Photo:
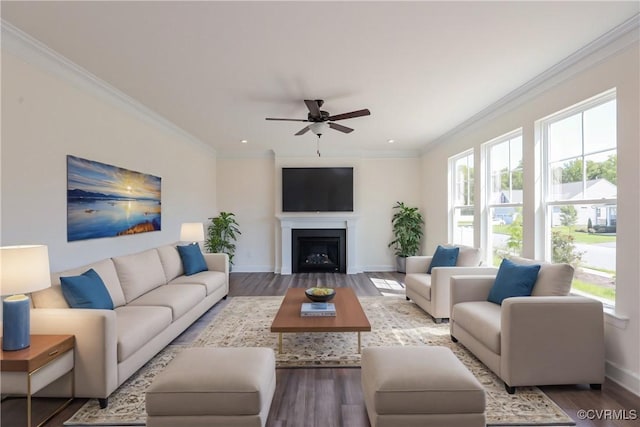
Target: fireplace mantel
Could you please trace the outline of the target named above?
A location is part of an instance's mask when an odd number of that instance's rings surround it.
[[[333,213],[303,214],[299,213],[291,214],[283,213],[276,216],[280,222],[281,236],[281,246],[280,259],[281,263],[280,274],[289,275],[292,273],[292,229],[346,229],[346,268],[347,274],[354,274],[358,272],[355,265],[356,255],[356,225],[358,217],[352,214]]]

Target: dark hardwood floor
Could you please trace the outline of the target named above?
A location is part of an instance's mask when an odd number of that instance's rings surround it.
[[[277,387],[268,421],[267,427],[369,427],[360,384],[360,370],[356,368],[295,368],[297,369],[277,369]],[[607,380],[600,391],[591,390],[586,386],[549,386],[540,388],[551,398],[575,421],[578,427],[632,427],[640,425],[640,398],[611,381]],[[396,293],[405,294],[403,290],[394,289],[403,283],[404,275],[397,273],[365,273],[353,275],[343,275],[327,273],[308,273],[282,276],[271,273],[231,273],[230,296],[283,295],[288,287],[309,287],[321,285],[351,287],[360,296],[379,295],[383,293]],[[24,399],[11,399],[2,402],[0,421],[2,427],[23,427],[26,423],[24,414],[26,410]],[[215,306],[176,340],[190,342],[209,321],[227,303],[223,301]],[[86,399],[76,399],[70,406],[46,424],[47,427],[59,427],[83,405]],[[41,418],[52,410],[57,402],[39,398],[34,407],[34,419]],[[588,419],[580,419],[581,411],[587,411]]]

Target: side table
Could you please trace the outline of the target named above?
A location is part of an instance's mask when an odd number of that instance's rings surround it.
[[[75,337],[71,335],[31,335],[31,345],[27,348],[15,351],[2,351],[0,358],[1,378],[0,387],[2,395],[25,395],[27,400],[27,427],[32,427],[32,396],[39,391],[64,375],[71,372],[71,383],[70,398],[38,425],[40,427],[72,402],[74,395],[74,353]]]

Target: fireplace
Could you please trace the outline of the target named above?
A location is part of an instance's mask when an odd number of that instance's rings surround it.
[[[292,273],[303,272],[333,272],[346,273],[346,229],[291,229],[291,240],[291,257]]]
[[[344,239],[346,246],[345,254],[346,260],[345,262],[347,274],[355,274],[362,271],[356,262],[357,256],[357,226],[358,216],[351,213],[342,214],[332,213],[319,213],[314,214],[304,213],[284,213],[276,215],[280,223],[280,238],[278,242],[280,249],[276,262],[279,267],[276,269],[276,273],[287,275],[292,274],[293,249],[292,246],[293,242],[292,233],[293,230],[324,230],[328,229],[333,230],[337,229],[346,231],[346,238]]]

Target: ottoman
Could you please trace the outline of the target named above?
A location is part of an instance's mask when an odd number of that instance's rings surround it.
[[[363,349],[361,363],[362,384],[365,403],[370,422],[372,427],[422,427],[426,426],[449,427],[485,427],[485,391],[477,379],[457,358],[447,347],[420,346],[408,347],[368,347]]]
[[[179,353],[153,381],[146,394],[147,427],[197,427],[214,426],[237,427],[265,427],[276,385],[275,366],[275,356],[273,350],[266,348],[190,348]]]

